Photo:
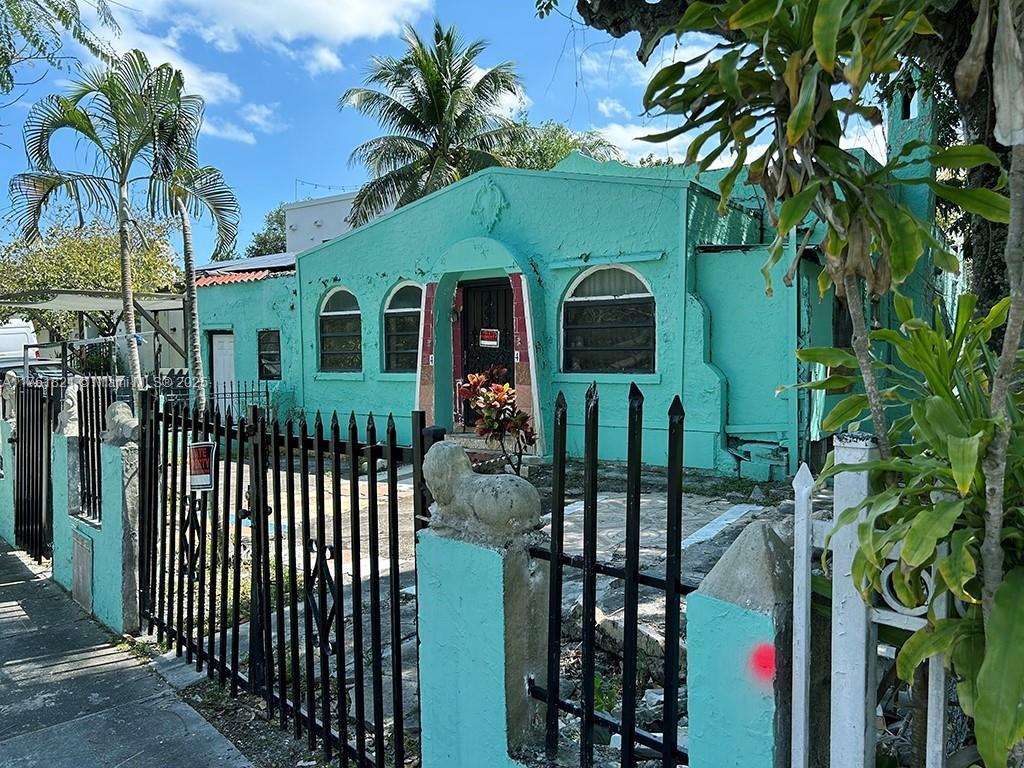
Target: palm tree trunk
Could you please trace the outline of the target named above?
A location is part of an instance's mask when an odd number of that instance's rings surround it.
[[[196,407],[201,411],[206,409],[205,381],[201,359],[201,346],[197,299],[194,251],[190,217],[183,199],[179,197],[175,202],[181,222],[182,233],[185,288],[185,321],[188,350],[188,363],[190,375],[194,387]]]
[[[133,284],[129,236],[128,232],[129,220],[129,207],[128,188],[126,183],[121,183],[119,191],[118,221],[120,248],[121,286],[128,363],[132,389],[137,394],[141,389],[143,384],[138,342],[136,337],[137,329],[135,317]]]

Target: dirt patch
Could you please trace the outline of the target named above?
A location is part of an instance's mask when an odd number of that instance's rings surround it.
[[[227,738],[258,768],[326,768],[337,763],[337,754],[329,762],[321,750],[310,751],[305,735],[300,739],[295,738],[294,731],[281,729],[277,715],[268,721],[266,701],[241,690],[235,700],[231,698],[227,689],[222,689],[214,681],[204,681],[183,690],[179,694],[182,700],[194,708],[222,734]],[[409,768],[420,765],[418,760],[405,762]]]

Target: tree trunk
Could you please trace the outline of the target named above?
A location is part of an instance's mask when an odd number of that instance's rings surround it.
[[[988,221],[982,217],[965,214],[967,226],[963,244],[964,260],[969,268],[969,291],[978,296],[978,311],[985,312],[1009,293],[1009,287],[1004,256],[1008,226]],[[1009,150],[996,141],[994,134],[995,112],[991,86],[991,63],[980,80],[974,98],[958,104],[965,143],[979,143],[995,151],[1007,166],[1011,161]],[[967,187],[993,188],[999,178],[1001,170],[984,164],[967,173]],[[948,69],[948,79],[952,84],[954,67]]]
[[[853,327],[852,343],[862,377],[881,458],[886,459],[891,457],[891,450],[888,437],[888,426],[879,389],[875,370],[872,365],[867,327],[863,309],[863,294],[856,274],[845,273],[843,278],[847,304]]]
[[[993,378],[991,394],[991,414],[996,423],[995,434],[988,448],[983,462],[986,490],[985,532],[981,550],[983,577],[982,601],[986,625],[994,604],[995,594],[1003,579],[1004,554],[1001,539],[1004,517],[1004,491],[1007,455],[1011,432],[1009,416],[1009,402],[1018,353],[1024,328],[1024,145],[1013,146],[1008,185],[1011,209],[1005,249],[1005,261],[1011,301],[998,367]]]
[[[180,217],[182,230],[185,291],[185,319],[188,366],[195,393],[195,405],[202,412],[206,407],[206,387],[201,357],[201,346],[197,298],[194,252],[190,217],[183,199],[176,198],[176,207]]]
[[[135,317],[133,284],[129,235],[128,230],[130,214],[127,184],[121,184],[119,191],[118,221],[119,235],[121,275],[121,287],[129,373],[133,392],[137,394],[141,389],[143,384],[138,342],[136,337],[137,329]]]

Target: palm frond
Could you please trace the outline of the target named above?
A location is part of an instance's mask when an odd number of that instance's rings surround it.
[[[392,206],[399,207],[418,198],[420,194],[409,197],[408,192],[412,189],[419,190],[423,182],[423,164],[417,161],[371,180],[361,187],[354,200],[349,219],[354,226],[359,226],[378,216]]]
[[[482,72],[475,62],[487,47],[485,41],[464,42],[455,27],[445,27],[436,19],[428,41],[409,26],[402,35],[408,50],[400,57],[374,57],[365,81],[368,87],[348,89],[340,100],[339,107],[351,106],[376,120],[386,133],[355,148],[349,162],[366,166],[373,178],[359,191],[352,219],[359,224],[393,204],[399,207],[454,182],[479,169],[503,163],[502,155],[525,129],[501,114],[500,102],[506,95],[519,93],[519,81],[512,63],[503,63]]]
[[[88,113],[78,107],[69,99],[56,95],[50,95],[33,105],[26,118],[23,130],[26,151],[31,166],[41,170],[49,170],[55,168],[50,149],[50,142],[54,135],[62,129],[68,129],[77,133],[90,142],[102,152],[104,148],[103,143]]]
[[[430,135],[430,128],[419,115],[392,95],[365,88],[351,88],[346,91],[339,103],[340,107],[351,106],[363,115],[376,119],[381,126],[387,130],[414,136],[426,137]]]
[[[96,211],[116,209],[117,199],[111,179],[89,174],[54,171],[32,171],[15,175],[10,181],[9,190],[12,201],[13,219],[24,238],[30,242],[39,236],[39,226],[44,210],[55,197],[62,195],[72,202],[79,210],[87,209]]]
[[[426,157],[430,151],[430,145],[416,138],[391,134],[372,139],[355,148],[350,157],[350,164],[357,164],[365,166],[373,176],[379,176]]]
[[[213,167],[191,168],[184,167],[166,176],[153,175],[149,178],[148,199],[151,214],[167,216],[176,215],[176,205],[180,200],[193,218],[200,218],[208,212],[216,228],[217,236],[213,257],[231,251],[236,239],[240,220],[240,209],[237,198],[219,170]]]

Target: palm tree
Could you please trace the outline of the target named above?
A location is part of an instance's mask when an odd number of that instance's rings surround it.
[[[511,63],[503,63],[484,71],[475,63],[486,47],[484,40],[465,44],[453,26],[446,29],[436,20],[430,46],[409,26],[402,36],[409,49],[400,57],[374,57],[365,81],[368,87],[348,89],[339,101],[339,109],[349,105],[365,115],[374,117],[388,134],[368,141],[353,150],[350,162],[364,165],[373,177],[357,193],[349,221],[358,226],[392,206],[400,207],[486,167],[505,164],[503,154],[527,130],[499,111],[502,98],[519,95],[519,80]]]
[[[194,385],[196,406],[202,411],[206,406],[206,385],[201,358],[201,349],[196,286],[195,261],[191,222],[193,217],[201,217],[204,212],[209,213],[215,225],[217,238],[213,254],[214,259],[232,249],[237,234],[240,213],[237,198],[218,169],[211,167],[198,167],[195,148],[191,146],[179,160],[179,165],[168,178],[152,176],[150,202],[152,212],[177,216],[182,233],[185,291],[185,318],[189,372]]]
[[[71,84],[66,95],[49,95],[30,110],[23,129],[26,149],[32,170],[12,177],[10,188],[16,219],[26,240],[38,238],[40,221],[45,209],[63,195],[77,206],[82,220],[86,209],[115,216],[119,232],[122,302],[129,370],[134,390],[142,386],[133,291],[130,228],[133,224],[131,193],[134,186],[145,183],[152,195],[153,178],[169,178],[195,143],[203,107],[200,99],[182,97],[183,76],[167,64],[152,68],[142,51],[132,50],[106,68],[93,69]],[[51,153],[51,139],[64,129],[74,134],[79,145],[90,155],[87,172],[59,169]]]

